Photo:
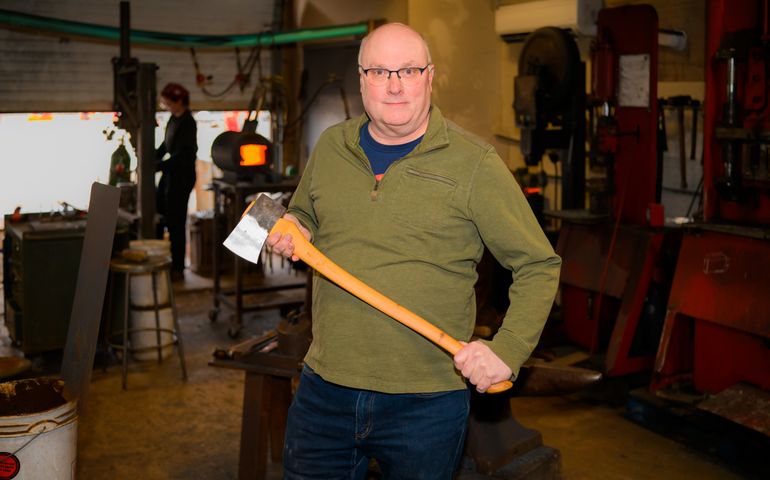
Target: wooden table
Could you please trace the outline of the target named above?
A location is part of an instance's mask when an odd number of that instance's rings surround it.
[[[215,367],[243,370],[245,374],[238,475],[239,480],[265,479],[268,450],[271,463],[281,463],[287,415],[292,396],[291,387],[292,378],[299,376],[302,368],[302,359],[292,356],[284,355],[274,350],[269,353],[251,352],[237,359],[226,359],[216,358],[208,364]]]

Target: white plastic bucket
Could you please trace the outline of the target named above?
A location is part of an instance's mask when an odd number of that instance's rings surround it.
[[[132,305],[143,306],[153,306],[152,274],[148,273],[146,274],[132,274],[130,288]],[[146,252],[150,257],[165,257],[170,258],[170,242],[166,240],[144,239],[146,240],[133,240],[129,242],[129,248],[133,250],[138,250]],[[157,273],[155,277],[158,303],[161,304],[168,302],[169,297],[168,290],[168,270]]]
[[[139,331],[131,331],[130,336],[131,348],[134,358],[139,361],[150,361],[157,360],[157,348],[147,348],[149,347],[158,347],[158,339],[156,330],[143,330]],[[160,327],[169,331],[160,331],[160,341],[161,345],[167,345],[161,348],[161,355],[162,359],[166,359],[172,354],[174,337],[170,331],[174,330],[173,316],[171,308],[164,308],[159,311],[159,323]],[[131,310],[131,329],[155,329],[156,325],[155,314],[154,310]]]
[[[131,274],[131,280],[130,291],[131,301],[133,305],[143,307],[154,306],[152,275],[150,272],[145,274]],[[167,269],[159,272],[155,275],[155,279],[158,304],[162,304],[167,303],[169,299],[168,284],[167,277],[169,273]]]
[[[0,383],[0,479],[29,480],[67,480],[75,478],[77,451],[77,412],[76,401],[67,401],[62,394],[63,390],[63,381],[54,379],[36,378]]]

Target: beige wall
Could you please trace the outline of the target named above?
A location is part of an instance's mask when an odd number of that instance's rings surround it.
[[[435,70],[433,85],[433,100],[446,116],[464,128],[493,144],[505,159],[508,155],[508,143],[495,134],[501,110],[511,110],[511,102],[506,103],[501,99],[499,79],[501,75],[500,51],[505,45],[494,31],[494,2],[490,0],[467,1],[461,0],[422,0],[409,2],[409,24],[424,35],[430,46]]]
[[[385,20],[389,22],[407,22],[407,0],[295,0],[294,9],[296,17],[296,23],[299,27],[307,28],[354,23],[371,20]]]

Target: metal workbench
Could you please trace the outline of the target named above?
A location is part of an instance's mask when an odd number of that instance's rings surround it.
[[[75,291],[86,224],[86,214],[26,213],[21,220],[12,220],[10,215],[5,215],[5,232],[3,240],[3,276],[5,323],[13,343],[27,355],[64,349]],[[115,233],[113,250],[118,251],[128,246],[129,238],[128,226],[119,224]]]

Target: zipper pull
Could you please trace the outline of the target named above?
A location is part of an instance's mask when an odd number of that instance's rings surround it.
[[[377,201],[378,189],[380,184],[380,180],[376,180],[373,190],[370,192],[370,196],[372,201]]]

